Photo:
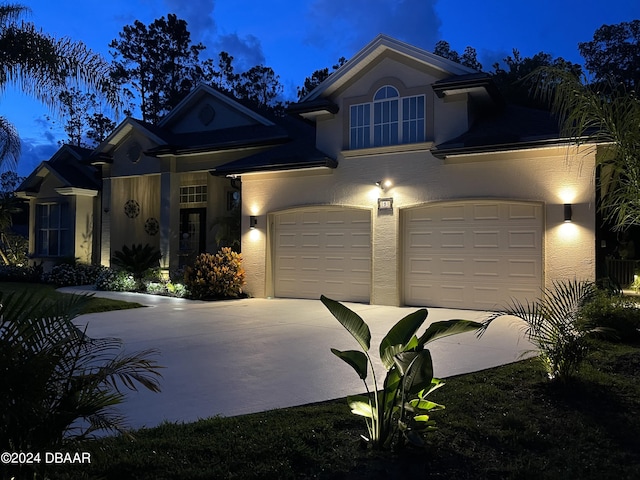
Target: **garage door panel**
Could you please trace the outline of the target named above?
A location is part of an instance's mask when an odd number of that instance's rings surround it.
[[[507,303],[511,298],[532,298],[537,296],[542,284],[542,241],[543,221],[541,204],[503,201],[462,201],[451,204],[434,204],[403,211],[403,286],[405,304],[482,309]]]
[[[338,300],[368,302],[370,297],[371,269],[371,211],[346,208],[324,207],[309,207],[294,211],[274,214],[274,221],[276,242],[274,256],[274,294],[279,297],[308,298],[317,299],[322,294]]]

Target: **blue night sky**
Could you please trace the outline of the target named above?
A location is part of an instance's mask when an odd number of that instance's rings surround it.
[[[517,48],[523,56],[530,56],[541,51],[578,63],[583,63],[576,46],[579,42],[591,40],[595,30],[603,24],[613,24],[640,18],[640,0],[549,0],[527,1],[499,0],[395,0],[111,0],[103,2],[92,0],[29,0],[21,2],[33,11],[27,18],[48,33],[81,41],[110,60],[107,46],[125,26],[139,20],[146,24],[170,12],[187,21],[193,42],[201,42],[207,47],[200,58],[216,57],[223,49],[235,57],[236,71],[258,64],[270,65],[278,75],[285,89],[285,100],[295,100],[296,87],[315,70],[333,65],[339,57],[349,58],[379,33],[384,33],[430,51],[438,40],[446,40],[461,53],[467,45],[474,47],[486,71]],[[40,161],[48,159],[57,148],[56,141],[65,137],[62,131],[45,122],[46,108],[9,89],[0,98],[0,113],[15,124],[23,141],[23,153],[17,172],[26,176]]]

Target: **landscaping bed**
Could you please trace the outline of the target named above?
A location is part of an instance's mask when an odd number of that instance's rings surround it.
[[[433,415],[439,429],[427,435],[425,449],[406,448],[402,451],[382,453],[363,448],[359,435],[367,433],[362,418],[351,415],[344,399],[312,405],[230,418],[214,418],[188,424],[168,424],[135,432],[133,438],[108,438],[73,447],[92,454],[92,464],[51,468],[52,478],[157,479],[383,479],[406,478],[469,479],[640,479],[640,449],[636,446],[640,432],[640,346],[598,342],[576,379],[565,385],[549,382],[539,362],[534,359],[488,370],[446,379],[446,385],[432,394],[433,400],[446,405],[446,409]]]

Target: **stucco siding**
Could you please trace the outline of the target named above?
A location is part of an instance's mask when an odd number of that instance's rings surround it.
[[[553,279],[570,277],[593,279],[595,275],[594,249],[595,245],[595,188],[593,182],[594,156],[568,157],[566,147],[528,152],[517,152],[482,156],[481,160],[474,159],[445,161],[435,158],[427,151],[345,158],[340,156],[338,169],[313,174],[291,173],[247,175],[243,177],[243,229],[242,242],[248,281],[247,290],[254,296],[268,295],[268,279],[271,275],[266,222],[268,213],[300,205],[344,205],[374,209],[372,221],[372,303],[395,305],[400,303],[401,287],[398,273],[400,269],[400,234],[399,209],[435,201],[455,199],[495,198],[543,202],[545,218],[544,276],[547,286]],[[378,197],[393,198],[393,213],[377,212]],[[573,223],[563,224],[563,203],[573,203]],[[375,183],[388,177],[394,185],[383,192]],[[248,225],[248,215],[258,215],[258,228],[250,231]]]
[[[145,223],[150,219],[160,220],[160,175],[111,179],[111,193],[109,215],[109,224],[111,249],[110,256],[117,250],[121,249],[123,245],[142,244],[149,244],[159,249],[159,233],[151,234],[152,230],[148,228],[149,232],[145,230]]]

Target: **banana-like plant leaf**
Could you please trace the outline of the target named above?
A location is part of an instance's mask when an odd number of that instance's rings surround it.
[[[423,399],[431,393],[437,389],[445,385],[444,381],[436,378],[432,378],[431,385],[429,389],[425,389],[421,391],[418,393],[418,397]]]
[[[359,351],[352,350],[346,351],[342,351],[332,348],[331,347],[331,352],[340,358],[346,363],[350,365],[356,372],[363,381],[367,378],[368,371],[368,367],[367,356],[363,352]]]
[[[331,313],[353,337],[361,346],[365,352],[369,350],[371,337],[370,330],[368,326],[361,317],[351,310],[338,302],[321,295],[321,301]]]
[[[420,410],[425,411],[436,410],[440,410],[446,408],[442,405],[437,403],[422,399],[414,399],[409,402],[411,406],[415,411]]]
[[[460,319],[453,319],[451,320],[441,321],[435,322],[428,327],[424,334],[420,337],[419,341],[420,345],[424,345],[439,338],[466,332],[475,331],[483,328],[483,323]]]
[[[374,419],[374,410],[371,405],[369,398],[366,396],[358,395],[360,396],[353,396],[347,397],[347,402],[351,409],[351,413],[368,418]]]
[[[430,417],[431,416],[424,414],[426,415],[418,415],[413,417],[413,420],[417,422],[428,422]]]
[[[382,341],[379,349],[381,361],[388,371],[394,363],[394,357],[398,352],[403,351],[403,347],[414,337],[417,331],[427,318],[428,312],[426,309],[419,309],[398,321],[389,331]]]
[[[401,372],[404,370],[403,379],[403,387],[406,394],[412,393],[415,394],[431,385],[433,374],[432,358],[429,350],[422,350],[418,352],[402,352],[394,357],[396,365]]]

